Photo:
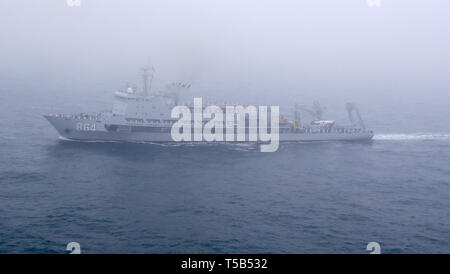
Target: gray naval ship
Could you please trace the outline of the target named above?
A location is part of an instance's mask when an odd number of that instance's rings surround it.
[[[111,111],[101,112],[94,114],[77,114],[73,115],[61,114],[51,114],[43,116],[55,127],[62,139],[80,141],[104,141],[127,142],[174,143],[171,133],[172,126],[178,119],[171,118],[171,111],[174,106],[185,105],[192,110],[194,105],[179,103],[179,95],[181,90],[190,88],[190,84],[182,83],[171,83],[166,85],[164,90],[157,92],[149,92],[151,85],[151,80],[148,68],[143,68],[143,88],[139,89],[128,86],[114,93],[114,103]],[[357,107],[351,103],[346,104],[349,121],[349,125],[341,125],[332,120],[322,118],[324,110],[317,101],[312,106],[296,105],[293,112],[293,118],[290,119],[280,115],[279,128],[279,142],[288,142],[331,141],[360,141],[373,139],[373,131],[366,128]],[[304,115],[313,118],[308,122],[303,121]]]

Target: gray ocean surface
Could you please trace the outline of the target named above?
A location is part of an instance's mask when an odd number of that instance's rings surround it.
[[[0,91],[0,253],[66,253],[66,244],[73,241],[80,243],[82,253],[367,253],[366,244],[373,241],[380,243],[382,253],[450,253],[450,125],[441,121],[448,117],[438,109],[425,116],[403,108],[360,107],[367,124],[376,130],[374,141],[365,143],[328,142],[297,144],[282,144],[276,153],[262,153],[257,149],[243,145],[170,146],[145,144],[107,143],[83,143],[58,140],[58,134],[41,115],[50,112],[92,112],[109,108],[112,102],[112,95],[103,95],[96,99],[81,98],[75,94],[68,96],[44,96],[19,87]]]

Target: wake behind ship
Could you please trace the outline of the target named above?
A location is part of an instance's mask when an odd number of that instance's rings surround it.
[[[56,114],[43,115],[55,128],[62,137],[69,140],[86,141],[108,141],[166,143],[174,142],[171,133],[171,128],[178,119],[171,118],[171,109],[179,104],[179,94],[181,90],[190,88],[190,84],[178,83],[167,84],[163,91],[149,93],[148,88],[151,84],[151,78],[149,83],[149,69],[144,68],[144,82],[142,90],[128,86],[124,89],[116,91],[114,95],[114,104],[112,110],[95,114],[78,114],[74,115]],[[373,139],[373,131],[366,129],[359,111],[354,104],[346,103],[350,125],[339,125],[333,120],[322,120],[323,111],[319,103],[315,102],[311,107],[296,104],[292,119],[281,117],[279,123],[279,142],[288,142],[329,141],[360,141]],[[307,113],[314,118],[308,123],[302,123],[303,113]],[[192,104],[181,104],[193,110]],[[248,132],[248,123],[246,123],[244,131]],[[226,106],[220,106],[223,110]],[[197,142],[207,142],[203,140]]]

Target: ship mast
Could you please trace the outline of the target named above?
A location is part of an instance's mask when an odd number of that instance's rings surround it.
[[[294,125],[295,129],[299,129],[300,127],[301,121],[299,120],[301,120],[299,108],[299,105],[296,103],[294,107]]]
[[[142,73],[143,85],[143,94],[144,96],[148,96],[149,86],[149,79],[150,75],[149,73],[149,69],[148,67],[144,67],[142,68],[141,69]]]
[[[149,56],[148,60],[147,65],[141,68],[142,73],[143,87],[143,92],[142,90],[143,96],[148,96],[150,91],[151,91],[152,82],[154,77],[155,70],[152,64],[151,58]]]

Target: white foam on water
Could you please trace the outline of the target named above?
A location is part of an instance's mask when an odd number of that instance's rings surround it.
[[[0,139],[8,140],[12,140],[16,139],[12,136],[8,136],[4,135],[6,136],[0,136]]]
[[[61,136],[59,136],[58,139],[62,141],[72,142],[85,143],[121,143],[121,141],[107,140],[84,140],[72,139]]]
[[[372,138],[375,140],[390,140],[394,141],[413,140],[450,140],[450,133],[419,133],[403,134],[399,133],[401,134],[377,134]]]

